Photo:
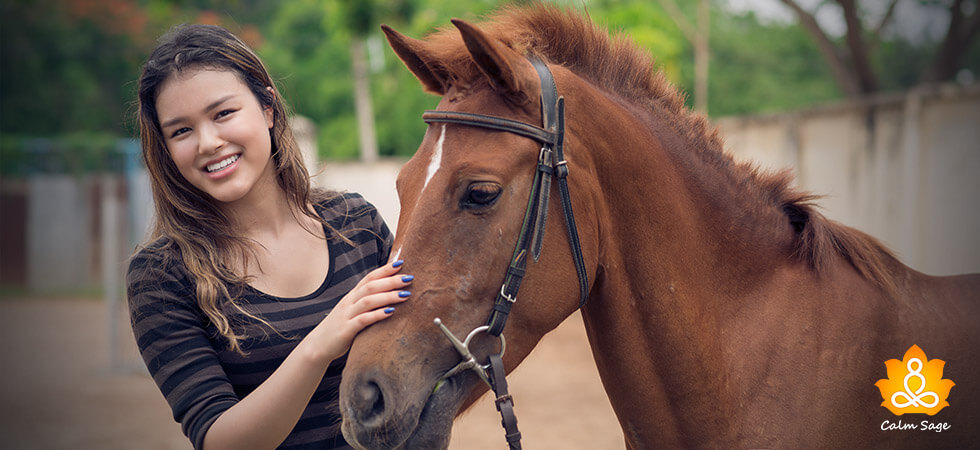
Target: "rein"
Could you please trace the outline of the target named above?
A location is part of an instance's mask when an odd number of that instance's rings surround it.
[[[552,178],[557,182],[573,259],[578,275],[580,294],[579,309],[586,304],[588,293],[588,279],[567,184],[568,166],[563,154],[564,132],[564,98],[558,96],[553,75],[545,64],[535,57],[528,57],[539,76],[541,84],[542,127],[504,118],[472,113],[445,111],[426,111],[421,118],[427,123],[450,123],[508,132],[532,139],[542,144],[522,226],[515,249],[486,325],[476,328],[461,342],[436,318],[435,323],[450,340],[464,360],[444,375],[440,382],[464,370],[471,369],[496,393],[496,407],[501,414],[507,440],[512,450],[521,449],[516,416],[513,411],[513,398],[508,394],[502,359],[504,348],[503,330],[525,274],[528,252],[536,263],[540,256],[547,217]],[[478,364],[468,348],[471,339],[482,331],[501,340],[500,354],[490,356],[488,365]]]

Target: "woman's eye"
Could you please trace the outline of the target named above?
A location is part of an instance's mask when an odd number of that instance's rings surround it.
[[[184,127],[176,130],[171,134],[171,138],[175,138],[181,135],[190,131],[190,128],[186,127]]]
[[[484,182],[471,184],[467,189],[461,202],[462,209],[473,209],[487,207],[493,204],[498,198],[502,190],[500,186],[494,183]]]
[[[221,118],[229,115],[233,113],[235,111],[233,110],[227,109],[229,110],[223,110],[217,113],[216,118]]]

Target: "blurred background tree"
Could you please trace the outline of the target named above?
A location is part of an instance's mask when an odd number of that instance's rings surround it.
[[[360,152],[352,54],[364,56],[361,73],[370,98],[378,153],[382,156],[411,156],[425,130],[419,113],[436,105],[438,98],[424,93],[383,41],[378,25],[385,22],[411,36],[420,37],[454,17],[474,20],[500,5],[517,2],[489,0],[294,0],[286,2],[271,0],[11,0],[2,2],[0,36],[0,147],[6,161],[17,142],[32,137],[134,135],[135,92],[138,70],[159,35],[175,24],[187,22],[215,23],[230,29],[256,48],[278,80],[280,88],[294,112],[310,118],[317,124],[319,148],[323,158],[355,159]],[[970,82],[980,68],[980,50],[975,42],[978,14],[975,0],[900,0],[894,9],[916,6],[939,12],[938,25],[949,33],[897,33],[902,24],[882,19],[891,1],[794,1],[815,21],[822,10],[837,14],[839,23],[847,23],[850,4],[864,25],[859,31],[823,29],[823,37],[814,41],[812,28],[796,23],[802,15],[785,14],[779,21],[762,13],[777,7],[792,12],[778,0],[712,0],[709,5],[711,30],[708,109],[712,116],[776,112],[847,97],[850,91],[842,87],[819,39],[831,42],[835,53],[847,54],[856,33],[865,43],[866,63],[875,72],[877,90],[900,91],[927,80]],[[583,3],[594,21],[629,36],[644,48],[682,91],[694,92],[694,48],[660,2],[641,0],[591,0]],[[950,68],[931,78],[920,76],[932,61],[943,59],[949,48],[957,49]],[[675,2],[683,16],[694,18],[696,2]],[[581,11],[583,1],[556,2]]]
[[[840,90],[849,98],[855,98],[881,90],[888,83],[888,74],[898,69],[878,58],[882,34],[890,27],[894,28],[895,14],[900,0],[892,0],[861,4],[856,0],[839,0],[822,2],[807,10],[799,0],[780,0],[792,9],[800,25],[813,39]],[[923,82],[939,82],[952,79],[961,69],[972,42],[980,30],[980,15],[975,0],[920,0],[918,4],[922,14],[934,16],[941,14],[948,18],[944,33],[922,62],[911,67],[906,66],[904,73],[915,72],[914,79]],[[843,39],[833,39],[825,27],[819,23],[816,16],[820,8],[834,8],[844,21]]]

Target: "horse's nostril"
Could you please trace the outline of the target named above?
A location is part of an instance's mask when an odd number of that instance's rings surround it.
[[[341,409],[344,414],[342,429],[346,439],[357,448],[384,449],[402,448],[415,426],[415,422],[410,415],[405,415],[400,408],[399,385],[373,368],[366,373],[356,374],[347,379],[348,384],[341,391]],[[414,448],[428,448],[415,446]]]
[[[366,424],[378,421],[383,417],[385,404],[382,391],[378,384],[372,381],[369,381],[362,384],[357,390],[357,404],[360,415],[359,420]]]
[[[383,414],[385,404],[384,401],[384,397],[380,388],[374,383],[372,382],[368,384],[372,391],[371,416],[379,416]]]

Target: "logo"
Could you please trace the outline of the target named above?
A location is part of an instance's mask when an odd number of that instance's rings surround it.
[[[939,359],[928,360],[923,350],[914,344],[905,354],[903,360],[891,359],[885,362],[888,378],[879,380],[874,384],[879,389],[883,399],[882,405],[897,416],[909,413],[921,413],[933,416],[948,405],[947,398],[951,389],[956,384],[951,380],[942,378],[945,362]]]

